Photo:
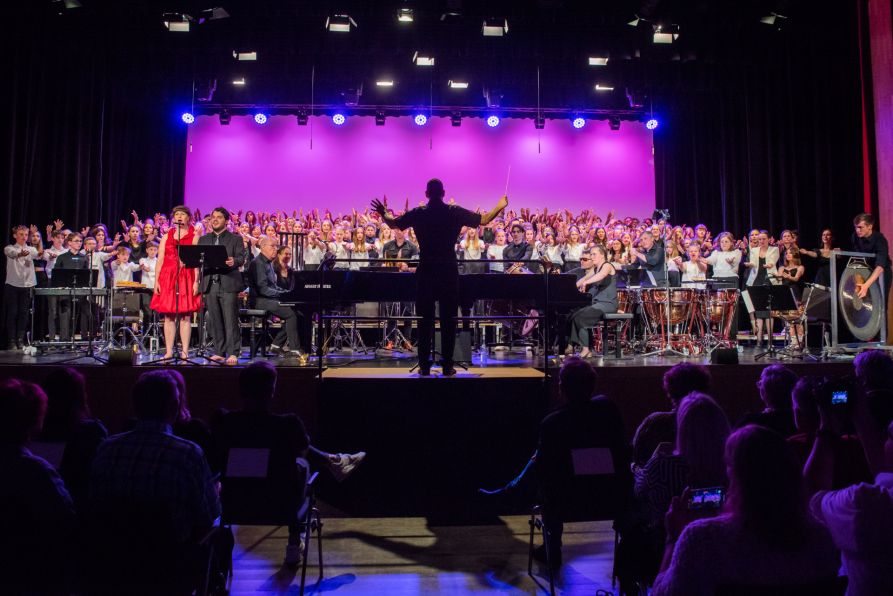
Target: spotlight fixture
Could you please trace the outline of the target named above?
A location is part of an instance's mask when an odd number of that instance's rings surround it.
[[[340,14],[331,16],[326,19],[325,28],[332,32],[338,32],[347,33],[351,31],[351,27],[356,28],[358,25],[350,15]]]
[[[70,10],[78,8],[82,8],[82,3],[77,0],[52,0],[52,4],[55,6],[57,14],[62,15],[66,10]]]
[[[197,24],[201,25],[208,21],[229,18],[230,16],[227,10],[221,7],[214,7],[209,9],[201,10],[198,14]]]
[[[495,115],[492,115],[487,118],[486,122],[489,127],[494,128],[498,126],[500,122],[500,121],[499,117]]]
[[[609,58],[608,57],[604,57],[590,56],[588,59],[588,66],[607,66]]]
[[[545,123],[545,118],[541,115],[537,115],[534,119],[534,123],[535,129],[540,130],[544,129]]]
[[[619,131],[621,126],[621,121],[619,117],[615,116],[608,117],[608,121],[610,130],[615,131]]]
[[[679,38],[679,25],[654,25],[653,43],[658,44],[671,44]]]
[[[450,116],[451,126],[456,127],[461,126],[461,112],[457,111],[453,111]]]
[[[181,118],[182,122],[188,125],[194,123],[195,119],[195,117],[192,113],[188,112],[184,112],[181,116]]]
[[[466,89],[469,87],[469,83],[464,81],[450,80],[449,79],[448,84],[451,89]]]
[[[340,113],[337,113],[332,116],[332,120],[335,125],[339,126],[343,125],[346,121],[346,119],[344,115]]]
[[[788,17],[782,15],[775,12],[771,12],[770,14],[761,18],[760,21],[762,23],[773,27],[777,30],[781,30],[784,24]]]
[[[427,121],[427,116],[423,114],[417,114],[414,119],[414,123],[419,126],[423,126],[426,125]]]
[[[485,87],[483,91],[483,96],[486,102],[487,108],[496,108],[500,107],[501,101],[503,97],[503,94],[497,91],[490,88]]]
[[[393,87],[394,85],[394,81],[389,79],[387,80],[377,80],[376,82],[376,86],[381,87]]]
[[[266,124],[268,119],[267,115],[261,112],[255,114],[254,119],[257,124],[261,125]]]
[[[164,13],[162,16],[163,23],[166,29],[171,32],[189,32],[190,28],[190,23],[193,19],[190,15],[183,13]]]
[[[482,32],[483,36],[501,37],[502,36],[507,35],[509,28],[507,19],[503,18],[488,18],[483,21]]]
[[[306,126],[308,123],[308,115],[306,111],[302,110],[297,113],[297,124],[300,126]]]
[[[630,21],[626,24],[632,27],[637,27],[642,19],[637,15],[635,15],[633,19]]]
[[[375,112],[375,126],[384,126],[386,118],[385,112],[380,110]]]
[[[358,105],[359,99],[363,93],[363,85],[360,84],[353,88],[349,88],[341,92],[341,95],[345,106],[352,107]]]
[[[397,18],[398,22],[405,23],[410,23],[414,21],[414,9],[405,7],[398,9]]]
[[[241,61],[257,61],[257,51],[245,51],[233,50],[233,56],[236,60]]]
[[[643,95],[639,91],[633,90],[628,87],[625,90],[628,103],[631,109],[642,109],[644,106],[644,99]]]
[[[581,117],[575,117],[572,122],[573,127],[576,129],[580,129],[584,127],[586,123],[585,119]]]
[[[413,54],[412,61],[417,66],[426,66],[430,67],[435,65],[435,58],[432,56],[424,54],[418,51]]]
[[[229,125],[231,121],[231,114],[225,109],[219,113],[219,121],[221,125]]]
[[[609,92],[614,91],[614,87],[609,85],[605,85],[598,82],[595,86],[595,90],[598,92]]]
[[[652,117],[646,123],[646,128],[649,130],[654,130],[658,128],[659,124],[658,120]]]
[[[246,81],[244,77],[239,77],[241,78],[233,79],[232,84],[235,86],[244,86],[246,85]]]

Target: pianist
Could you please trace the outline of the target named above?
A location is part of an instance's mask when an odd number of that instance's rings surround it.
[[[268,237],[263,237],[257,242],[260,253],[250,264],[248,272],[248,280],[251,299],[255,308],[263,310],[282,319],[283,327],[274,339],[271,347],[274,351],[286,356],[298,358],[302,361],[306,361],[306,356],[302,350],[299,338],[299,317],[303,316],[296,309],[280,305],[279,298],[289,290],[277,286],[277,278],[272,263],[277,251],[277,245]],[[282,347],[287,339],[289,348],[287,350]]]
[[[577,287],[579,291],[589,293],[591,297],[591,305],[580,308],[571,315],[568,322],[570,348],[577,346],[581,347],[580,358],[590,358],[591,329],[603,319],[605,314],[617,312],[617,303],[616,273],[613,265],[607,262],[607,251],[603,246],[597,244],[588,250],[584,249],[580,259],[581,267],[571,271],[577,278]]]

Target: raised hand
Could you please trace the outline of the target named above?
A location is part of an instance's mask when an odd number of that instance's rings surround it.
[[[383,202],[376,198],[371,201],[371,206],[373,210],[381,216],[384,216],[388,208],[387,203],[387,199],[386,194],[383,198]]]
[[[60,230],[63,228],[64,222],[60,219],[55,219],[53,223],[54,227],[56,230]]]

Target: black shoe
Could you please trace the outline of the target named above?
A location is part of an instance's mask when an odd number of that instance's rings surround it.
[[[431,372],[431,364],[424,364],[420,362],[418,365],[418,374],[421,376],[430,376]]]
[[[442,376],[447,377],[451,377],[456,375],[457,373],[456,369],[452,366],[448,366],[444,365],[442,369]]]
[[[556,569],[560,567],[562,563],[561,559],[562,559],[560,551],[551,553],[550,560],[547,561],[545,545],[542,545],[534,549],[533,554],[534,560],[547,565],[551,562],[553,569]]]

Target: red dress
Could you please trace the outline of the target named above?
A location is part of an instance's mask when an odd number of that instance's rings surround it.
[[[179,244],[192,245],[195,233],[194,229],[190,225],[186,234],[182,236],[179,243],[175,237],[176,228],[170,229],[167,236],[163,262],[161,270],[157,274],[156,285],[161,291],[153,295],[150,305],[151,309],[163,314],[191,313],[198,311],[201,307],[201,296],[195,296],[193,288],[196,278],[195,268],[179,268],[179,287],[177,283],[177,273],[179,257],[177,248]],[[179,302],[176,296],[176,289],[179,289]]]

